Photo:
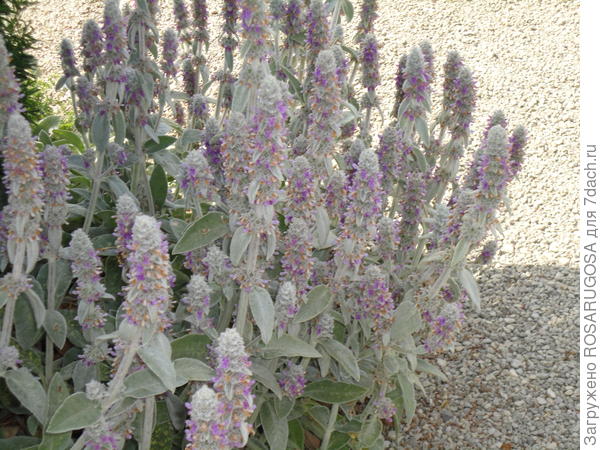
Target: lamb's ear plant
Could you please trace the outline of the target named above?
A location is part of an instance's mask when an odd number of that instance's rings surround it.
[[[19,90],[6,52],[0,40],[0,130],[9,203],[2,213],[0,373],[12,396],[2,396],[3,409],[21,417],[14,422],[35,448],[111,449],[144,448],[232,449],[383,448],[385,431],[394,426],[398,436],[414,416],[422,376],[446,377],[432,362],[434,353],[450,348],[467,314],[465,302],[479,309],[482,300],[471,267],[492,260],[501,233],[497,217],[505,202],[506,186],[519,172],[527,139],[523,126],[509,132],[503,112],[493,112],[480,142],[470,132],[475,110],[475,76],[455,51],[443,63],[443,97],[439,105],[431,97],[435,66],[430,43],[418,42],[399,59],[393,111],[382,112],[377,40],[373,29],[378,2],[362,1],[357,32],[344,32],[355,12],[350,0],[222,1],[220,36],[208,37],[206,0],[174,0],[175,30],[157,31],[157,0],[137,0],[128,5],[106,0],[102,23],[85,22],[79,46],[64,40],[59,49],[64,73],[56,88],[69,91],[77,118],[75,132],[58,129],[60,118],[52,117],[31,126],[20,116]],[[222,46],[222,62],[206,61],[209,44]],[[460,170],[464,155],[472,149],[472,162]]]

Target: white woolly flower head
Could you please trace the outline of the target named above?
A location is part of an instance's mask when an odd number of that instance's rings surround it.
[[[202,385],[193,395],[191,400],[190,417],[196,422],[212,422],[218,418],[218,409],[219,403],[215,391],[206,385]]]

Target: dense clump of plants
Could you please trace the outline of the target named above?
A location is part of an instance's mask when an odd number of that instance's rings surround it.
[[[384,430],[412,421],[423,374],[445,377],[427,358],[450,345],[464,319],[463,306],[468,300],[479,308],[479,292],[467,261],[488,262],[494,255],[498,211],[505,199],[506,186],[520,170],[526,138],[522,126],[509,133],[503,113],[494,112],[464,174],[458,169],[470,141],[475,102],[474,76],[456,52],[449,53],[444,65],[442,105],[434,115],[430,95],[435,80],[432,47],[424,41],[399,60],[392,116],[380,110],[378,44],[372,28],[377,12],[376,1],[362,1],[358,31],[351,38],[343,30],[355,13],[350,0],[277,1],[224,0],[221,11],[222,30],[218,40],[208,40],[206,0],[173,1],[177,29],[157,32],[157,0],[138,0],[121,8],[117,0],[106,0],[102,24],[86,21],[78,47],[66,40],[59,45],[64,73],[58,87],[71,91],[77,131],[56,129],[60,120],[51,116],[32,129],[20,114],[19,91],[3,43],[0,47],[0,130],[9,203],[2,213],[1,305],[0,374],[14,398],[2,397],[4,415],[14,417],[21,436],[11,439],[38,448],[109,449],[142,448],[232,449],[384,448]],[[222,45],[223,68],[212,74],[206,60],[210,41]],[[380,120],[387,124],[379,136],[373,132]]]

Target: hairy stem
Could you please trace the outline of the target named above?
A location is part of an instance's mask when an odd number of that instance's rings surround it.
[[[339,403],[334,403],[330,412],[329,420],[322,440],[320,449],[325,450],[328,448],[331,437],[336,421],[338,413],[339,407]]]

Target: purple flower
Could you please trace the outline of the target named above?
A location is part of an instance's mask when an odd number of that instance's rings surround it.
[[[349,186],[348,180],[345,174],[340,170],[336,170],[331,174],[326,187],[326,192],[325,203],[330,219],[341,221],[344,213],[346,204],[345,200],[347,197],[347,190]]]
[[[217,199],[218,195],[214,186],[214,179],[207,161],[201,150],[192,150],[183,160],[180,167],[179,183],[185,194],[186,199],[191,205],[195,205],[197,200],[213,201]]]
[[[194,31],[194,39],[199,42],[208,45],[209,40],[208,27],[208,14],[206,0],[193,0],[192,3],[193,25]]]
[[[9,117],[12,113],[17,113],[21,111],[22,107],[19,100],[21,96],[19,85],[15,77],[13,68],[10,64],[10,56],[6,48],[3,37],[0,34],[0,129],[3,129]]]
[[[311,167],[307,159],[303,156],[298,156],[291,161],[287,182],[287,200],[284,212],[288,224],[294,218],[300,218],[304,220],[306,224],[311,225],[315,223],[315,211],[318,205],[318,193],[316,190],[315,178]]]
[[[422,53],[419,47],[413,47],[408,56],[404,73],[405,80],[403,85],[404,97],[403,102],[407,102],[407,105],[403,112],[403,116],[413,122],[416,118],[424,116],[429,104],[430,88],[430,81],[425,68],[425,64]]]
[[[275,319],[276,325],[279,330],[284,331],[295,316],[299,309],[296,288],[293,282],[289,281],[284,281],[279,287],[275,302]]]
[[[223,173],[223,166],[222,143],[223,143],[222,134],[218,121],[213,117],[208,117],[204,126],[203,135],[203,142],[205,147],[204,154],[219,185],[222,186],[224,174]]]
[[[168,244],[160,230],[160,225],[152,216],[138,215],[135,220],[130,248],[130,253],[127,259],[128,271],[127,278],[129,283],[125,289],[126,297],[122,308],[124,317],[129,323],[139,327],[162,331],[170,326],[169,312],[171,304],[171,286],[174,281],[174,277],[168,256]]]
[[[480,254],[477,259],[476,262],[480,264],[490,264],[493,259],[497,251],[498,247],[496,241],[488,241],[483,247]]]
[[[418,238],[418,230],[425,204],[425,198],[426,190],[423,175],[418,172],[407,172],[405,180],[405,185],[404,194],[402,199],[400,229],[400,249],[403,253],[404,257],[415,248]]]
[[[90,76],[94,74],[98,68],[102,65],[104,44],[100,27],[94,20],[88,20],[84,25],[81,38],[81,53],[83,57],[83,62],[82,64],[84,72]]]
[[[194,65],[191,58],[187,57],[183,62],[182,66],[183,78],[184,91],[190,98],[196,93],[197,83],[198,82]]]
[[[77,320],[83,329],[96,328],[103,328],[106,315],[98,304],[102,298],[111,298],[101,281],[102,263],[87,234],[82,229],[78,229],[73,233],[69,247],[63,249],[62,253],[65,258],[71,260],[71,269],[76,280],[76,287],[74,291],[79,300],[77,316]]]
[[[335,259],[338,270],[356,272],[366,255],[368,247],[376,236],[378,221],[382,211],[383,195],[381,187],[381,175],[376,154],[370,149],[365,149],[361,154],[353,180],[348,191],[348,206],[344,215],[342,227],[335,251]]]
[[[329,46],[329,22],[325,8],[323,4],[322,0],[312,0],[307,13],[306,21],[307,25],[306,37],[309,52],[313,60],[316,59],[320,52]]]
[[[60,47],[60,54],[61,62],[63,70],[64,77],[67,79],[75,77],[79,75],[79,72],[76,65],[75,57],[73,47],[71,41],[67,39],[62,39]]]
[[[288,360],[285,368],[281,370],[280,376],[278,382],[279,385],[287,396],[293,399],[300,397],[303,393],[306,385],[305,371],[302,365],[295,364]]]
[[[393,402],[390,398],[382,394],[375,402],[374,405],[375,413],[378,418],[388,423],[392,423],[393,419],[397,412],[397,408]]]
[[[208,119],[209,115],[208,107],[207,103],[208,99],[204,95],[200,94],[196,94],[191,97],[190,104],[190,117],[193,121],[193,128],[201,128],[201,125]]]
[[[459,302],[453,303],[445,303],[440,314],[435,319],[429,311],[425,311],[422,316],[430,328],[429,336],[424,340],[424,347],[426,351],[431,352],[440,351],[448,347],[457,331],[461,326],[464,320],[463,305]]]
[[[220,41],[225,50],[231,52],[237,45],[237,28],[236,26],[239,14],[239,0],[224,0],[222,7],[222,15],[224,20],[223,27],[223,35]]]
[[[394,302],[389,290],[385,275],[378,266],[370,265],[365,271],[364,279],[360,284],[360,294],[357,304],[358,308],[357,312],[360,317],[368,317],[371,321],[371,327],[375,335],[380,338],[388,332],[393,322],[395,307]]]
[[[187,294],[180,300],[186,306],[186,310],[190,315],[185,319],[192,324],[194,330],[205,332],[213,326],[211,318],[209,316],[211,303],[210,296],[212,289],[201,274],[193,274],[187,286]]]
[[[363,0],[361,7],[360,14],[360,21],[358,27],[358,32],[357,37],[360,41],[362,37],[366,35],[374,32],[374,23],[377,17],[378,17],[377,10],[378,9],[377,0]]]
[[[407,59],[407,55],[403,54],[400,58],[398,63],[395,81],[395,100],[391,115],[394,117],[398,117],[398,109],[404,98],[404,93],[403,86],[406,79],[404,74],[406,66]]]
[[[220,407],[217,395],[213,390],[206,385],[202,385],[193,395],[190,402],[185,404],[190,418],[186,422],[186,428],[185,433],[186,439],[189,443],[186,449],[191,450],[217,450],[223,448],[217,443],[220,439],[219,409]]]
[[[378,226],[378,232],[376,242],[379,253],[384,262],[390,261],[391,262],[395,260],[397,250],[400,240],[398,226],[397,222],[388,217],[384,216],[380,220]]]
[[[377,40],[373,34],[367,34],[363,39],[361,43],[362,82],[363,85],[372,97],[373,97],[375,89],[380,83],[378,48]]]
[[[104,20],[102,29],[105,37],[104,42],[107,62],[115,66],[119,66],[125,63],[129,56],[128,44],[126,28],[126,23],[120,12],[118,0],[106,0],[104,11]]]
[[[513,179],[520,171],[524,160],[524,149],[527,144],[528,138],[526,130],[523,126],[517,126],[514,130],[509,139],[509,155],[511,171],[509,181]]]
[[[78,118],[78,122],[81,127],[85,129],[90,129],[95,112],[95,108],[98,103],[98,100],[95,94],[94,87],[87,77],[79,77],[76,79],[75,92],[77,99],[77,104],[79,111]]]
[[[247,422],[255,408],[252,390],[254,383],[252,379],[251,363],[244,347],[243,339],[235,329],[227,329],[218,337],[214,352],[216,361],[216,375],[213,381],[219,404],[219,415],[217,431],[219,444],[233,448],[241,448],[245,446],[249,436],[252,432],[252,426]]]
[[[483,210],[491,211],[497,207],[501,200],[504,189],[510,178],[510,169],[508,157],[508,142],[506,130],[500,125],[494,125],[489,132],[483,153],[478,163],[477,170],[479,182],[477,193],[477,202]]]
[[[245,57],[249,60],[263,60],[267,55],[267,45],[269,41],[269,31],[266,10],[266,3],[262,0],[241,0],[241,19],[242,37],[247,41],[248,49]]]
[[[123,194],[118,198],[117,205],[116,214],[114,217],[116,223],[116,227],[113,234],[116,238],[115,244],[120,256],[120,260],[122,263],[126,261],[129,254],[133,235],[133,226],[136,218],[140,213],[139,207],[134,199],[129,195]]]
[[[173,11],[175,19],[176,29],[179,34],[184,42],[189,42],[191,38],[190,34],[188,33],[189,23],[189,12],[185,2],[185,0],[174,0],[173,5]]]
[[[31,135],[31,129],[25,118],[17,113],[10,116],[6,125],[6,133],[2,148],[4,178],[3,179],[8,195],[8,203],[3,212],[7,225],[8,231],[7,248],[10,261],[21,271],[21,265],[25,263],[25,273],[32,270],[38,258],[39,252],[40,225],[43,207],[43,187],[35,147],[35,141]]]
[[[382,177],[382,187],[387,195],[391,195],[396,183],[403,178],[408,167],[408,159],[411,152],[411,148],[405,140],[402,128],[392,124],[386,128],[381,136],[377,153],[381,169]]]
[[[163,35],[163,47],[162,54],[163,58],[161,67],[165,74],[169,77],[173,77],[177,74],[176,59],[177,59],[178,43],[177,33],[171,29],[167,29]]]
[[[49,241],[49,247],[53,252],[57,252],[61,245],[62,231],[62,226],[66,221],[68,210],[67,200],[70,198],[67,189],[69,182],[69,172],[67,164],[67,156],[70,152],[67,146],[47,146],[40,155],[40,160],[42,177],[44,188],[44,221],[47,228],[47,234]]]
[[[452,116],[450,129],[451,135],[453,140],[462,139],[463,145],[467,145],[470,126],[472,122],[472,117],[476,101],[475,84],[469,69],[463,66],[459,72],[454,84],[455,94],[455,102],[451,106]]]
[[[434,59],[433,50],[431,45],[429,41],[423,41],[419,43],[419,47],[422,53],[425,65],[425,71],[427,76],[430,83],[434,80]]]
[[[300,0],[289,0],[285,6],[285,15],[282,27],[283,33],[287,36],[286,41],[286,47],[289,47],[294,44],[292,37],[299,34],[303,31],[305,16],[303,8],[303,2]]]
[[[450,112],[457,99],[456,84],[460,70],[464,67],[463,61],[457,51],[450,51],[447,56],[447,58],[443,68],[444,70],[443,97],[442,104],[444,110]],[[442,125],[446,125],[443,122]]]

